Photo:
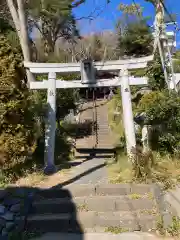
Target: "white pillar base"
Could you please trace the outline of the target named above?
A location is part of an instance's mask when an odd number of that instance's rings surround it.
[[[55,165],[47,165],[44,169],[44,174],[47,175],[51,175],[57,172],[57,169]]]

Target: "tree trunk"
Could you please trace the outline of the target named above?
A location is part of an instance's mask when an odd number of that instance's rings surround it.
[[[30,44],[28,34],[25,14],[24,3],[22,1],[24,0],[17,0],[18,10],[19,21],[20,25],[21,36],[22,52],[23,50],[24,60],[26,61],[30,61],[30,53],[29,42]]]
[[[20,42],[21,42],[21,33],[19,20],[17,11],[16,10],[15,6],[13,2],[13,0],[6,0],[7,2],[8,7],[10,12],[15,26]]]
[[[29,41],[27,27],[25,14],[24,5],[25,4],[21,1],[23,0],[17,0],[18,12],[16,9],[13,0],[7,0],[7,4],[9,8],[10,12],[12,16],[13,21],[15,25],[15,26],[19,39],[23,54],[23,56],[25,61],[30,61],[30,43]],[[27,74],[28,84],[33,80],[33,76],[32,74],[28,69],[26,72]]]

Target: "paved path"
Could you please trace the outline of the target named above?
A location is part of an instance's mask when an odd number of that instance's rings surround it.
[[[78,166],[72,169],[69,179],[74,179],[73,183],[71,184],[80,184],[99,183],[108,183],[108,179],[107,170],[105,164],[105,162],[106,160],[102,158],[92,158],[94,159],[87,160]]]

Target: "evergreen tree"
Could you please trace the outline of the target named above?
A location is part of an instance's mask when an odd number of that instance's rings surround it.
[[[119,40],[117,48],[118,51],[120,56],[138,57],[145,56],[152,54],[153,47],[152,44],[152,40],[153,40],[151,31],[145,20],[134,19],[136,20],[133,22],[129,22],[125,28],[124,31],[120,31],[119,36]]]
[[[131,57],[139,57],[148,55],[152,54],[152,50],[153,48],[152,43],[153,38],[152,35],[151,30],[147,23],[147,18],[143,18],[143,8],[138,4],[120,4],[119,9],[121,12],[121,18],[118,20],[117,29],[119,37],[117,49],[118,53],[120,57],[126,56]]]
[[[12,167],[19,162],[24,160],[24,157],[35,148],[36,144],[36,140],[37,128],[33,115],[33,106],[30,94],[26,86],[25,76],[25,72],[22,66],[22,55],[16,50],[12,48],[6,38],[2,35],[0,35],[0,102],[0,157],[2,168],[7,168]]]
[[[76,27],[76,22],[74,17],[72,13],[72,9],[68,7],[72,5],[72,0],[66,0],[61,1],[57,0],[29,0],[27,6],[28,21],[30,30],[35,28],[39,30],[42,39],[44,43],[44,50],[47,56],[54,52],[55,46],[57,40],[62,37],[68,40],[73,40],[77,37],[80,37]]]

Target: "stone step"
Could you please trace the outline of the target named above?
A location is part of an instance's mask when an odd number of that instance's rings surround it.
[[[97,121],[98,127],[106,129],[107,128],[108,130],[109,126],[108,128],[108,123],[103,122],[103,124],[100,120],[100,122],[98,122]]]
[[[113,142],[112,140],[107,138],[107,137],[104,136],[104,138],[102,135],[98,137],[98,140],[104,142],[110,143]]]
[[[80,212],[76,214],[72,213],[66,214],[51,214],[33,215],[28,217],[26,225],[28,231],[31,232],[37,231],[46,232],[82,232],[88,228],[94,228],[98,227],[102,228],[113,227],[118,227],[123,229],[127,229],[129,231],[147,231],[150,229],[155,229],[156,225],[157,217],[152,215],[133,216],[133,217],[127,215],[123,215],[118,212],[93,212],[87,211],[89,212]]]
[[[144,194],[153,192],[153,187],[155,186],[148,184],[111,184],[79,184],[81,185],[76,185],[65,188],[57,187],[49,189],[39,189],[36,193],[36,198],[39,197],[40,199],[45,198],[66,198],[79,197],[88,196],[86,197],[93,196],[105,196],[109,195],[112,196],[119,196],[133,194]]]
[[[101,134],[101,136],[98,136],[98,140],[104,142],[108,143],[112,143],[113,141],[109,138],[108,140],[108,137],[104,136],[104,138]]]
[[[98,140],[98,146],[104,145],[107,146],[112,146],[113,148],[113,143],[107,140],[99,139]]]
[[[99,141],[97,148],[98,148],[102,149],[100,148],[112,149],[113,148],[113,144],[104,144],[100,142]]]
[[[102,134],[104,138],[106,135],[108,139],[110,136],[110,134],[108,130],[107,131],[103,130],[98,130],[98,135],[102,136]]]
[[[108,148],[112,148],[113,149],[114,144],[112,142],[104,141],[100,139],[99,141],[98,139],[98,141],[97,145],[98,143],[97,147],[100,148],[105,148],[103,149]]]
[[[33,204],[31,212],[33,213],[40,214],[47,213],[51,214],[62,213],[66,213],[78,211],[94,211],[98,212],[98,211],[102,212],[115,211],[134,211],[151,210],[155,208],[156,207],[153,201],[142,195],[142,198],[138,199],[131,199],[130,197],[126,196],[114,197],[116,196],[105,196],[83,197],[76,197],[72,199],[61,198],[40,200],[33,203]]]
[[[112,143],[113,141],[109,138],[108,140],[108,137],[104,136],[104,138],[101,134],[101,136],[98,136],[98,140],[104,142],[108,143]]]
[[[104,131],[108,131],[109,133],[110,130],[108,126],[107,125],[105,126],[98,125],[97,129],[99,130],[97,131],[103,130]]]
[[[112,141],[111,137],[109,133],[101,132],[103,133],[98,133],[98,139],[100,139],[106,141]]]

